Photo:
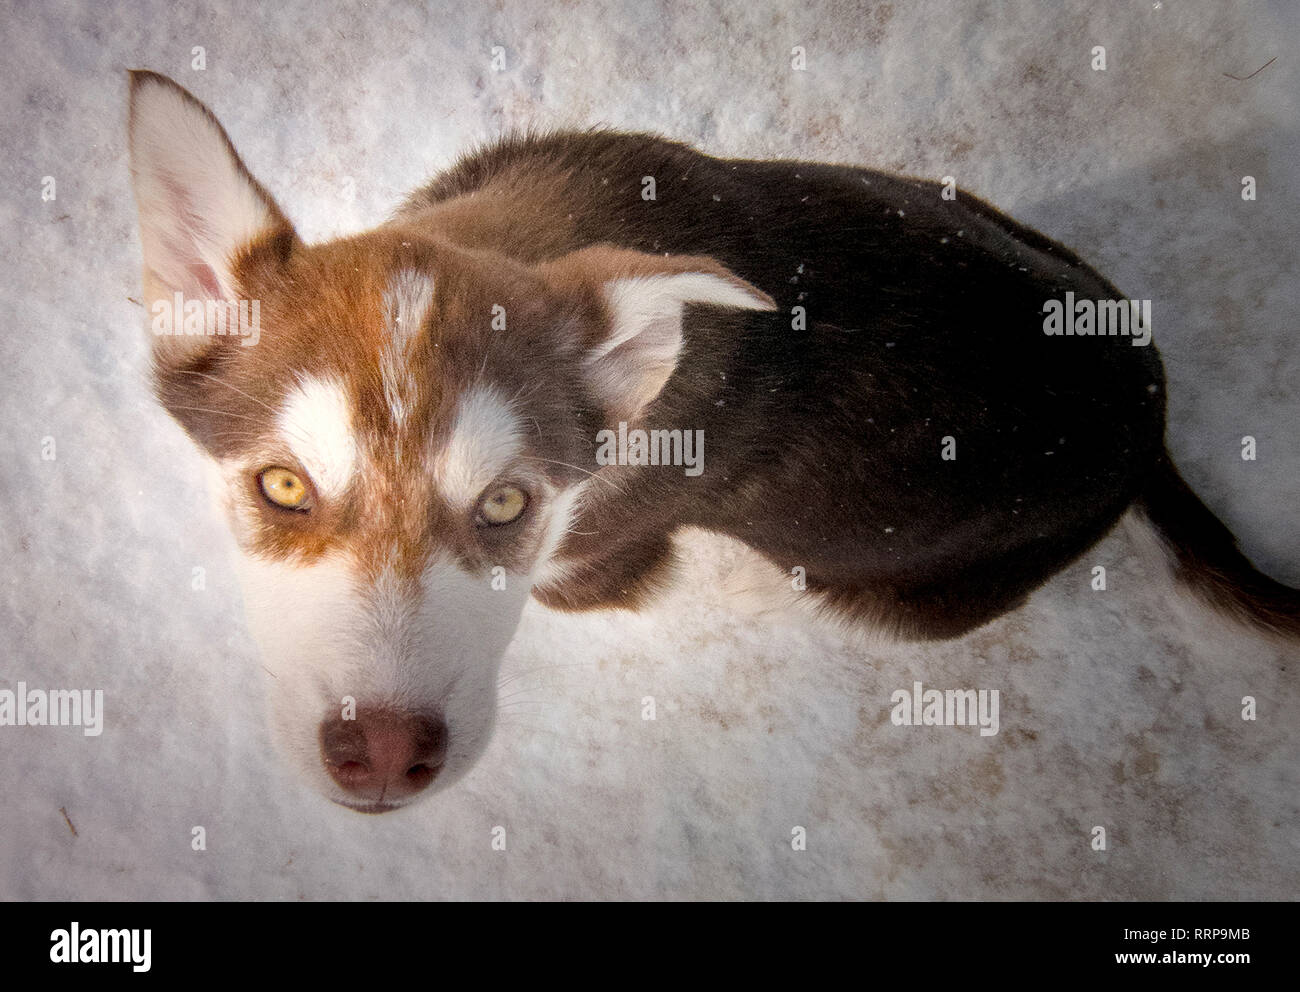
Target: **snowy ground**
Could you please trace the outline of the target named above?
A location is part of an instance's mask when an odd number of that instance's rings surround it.
[[[405,192],[468,146],[512,126],[603,123],[662,132],[719,154],[844,160],[937,177],[945,175],[1078,250],[1132,296],[1150,298],[1170,381],[1171,447],[1189,479],[1274,577],[1300,585],[1300,334],[1296,236],[1300,179],[1300,63],[1283,39],[1300,37],[1300,11],[1290,3],[1111,2],[624,4],[196,5],[8,2],[0,14],[7,51],[0,111],[6,250],[0,260],[0,687],[103,688],[105,731],[0,726],[0,899],[681,898],[1061,899],[1294,898],[1300,894],[1299,654],[1177,611],[1158,570],[1118,533],[1040,592],[1028,607],[957,643],[872,649],[801,621],[735,615],[718,591],[727,556],[708,540],[691,541],[691,578],[652,613],[569,617],[531,606],[506,663],[522,689],[483,761],[463,783],[407,813],[367,818],[330,805],[294,781],[269,746],[261,681],[219,523],[209,512],[195,454],[148,394],[138,296],[139,255],[124,144],[125,69],[145,66],[171,75],[215,108],[247,161],[309,239],[355,230],[384,218]],[[1000,689],[1000,734],[891,725],[889,695],[914,683]],[[1089,590],[1091,565],[1108,566],[1109,591]],[[1258,438],[1258,460],[1239,457],[1245,434]],[[1258,720],[1241,720],[1244,695],[1258,699]],[[506,72],[490,71],[492,46],[505,48]],[[1258,200],[1240,198],[1244,175],[1257,178]],[[1094,45],[1106,46],[1107,70],[1090,69]],[[658,720],[640,719],[645,695],[658,700]],[[807,71],[790,69],[795,45],[806,47]],[[1106,851],[1089,846],[1093,826],[1106,827]],[[206,828],[207,851],[191,850],[193,827]],[[492,850],[493,827],[506,827],[507,850]],[[792,828],[806,828],[807,850],[792,850]],[[193,46],[204,46],[206,70],[191,69]],[[44,176],[55,176],[57,199],[41,198]]]

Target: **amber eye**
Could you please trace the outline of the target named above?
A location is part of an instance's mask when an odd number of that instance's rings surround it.
[[[307,489],[301,478],[290,470],[279,467],[264,469],[259,476],[259,483],[262,493],[274,504],[289,509],[306,509]]]
[[[510,485],[503,485],[491,490],[479,501],[478,514],[480,525],[495,526],[511,523],[521,515],[528,503],[527,495],[520,488]]]

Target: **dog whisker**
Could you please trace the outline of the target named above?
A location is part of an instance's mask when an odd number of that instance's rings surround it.
[[[224,380],[212,375],[192,370],[179,370],[184,374],[201,377],[219,384],[257,403],[273,413],[279,413],[276,409],[265,402],[236,387],[232,384]]]
[[[598,473],[580,467],[566,462],[537,456],[523,455],[522,458],[526,460],[546,462],[573,469],[583,473],[598,481],[602,482],[621,494],[626,495],[624,490]]]

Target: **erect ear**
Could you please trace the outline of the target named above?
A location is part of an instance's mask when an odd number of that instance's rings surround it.
[[[683,315],[686,304],[769,311],[777,308],[772,298],[710,258],[701,256],[659,256],[599,245],[572,253],[544,267],[557,284],[577,282],[602,301],[604,322],[593,338],[583,343],[589,386],[611,420],[633,420],[660,392],[676,367],[683,343]]]
[[[244,166],[220,123],[205,106],[172,80],[150,71],[130,72],[129,144],[131,167],[143,251],[145,309],[157,319],[160,307],[173,307],[178,292],[185,301],[236,303],[239,295],[237,265],[254,248],[283,259],[296,239],[292,227],[268,194]],[[181,328],[181,314],[169,314],[175,329],[165,333],[154,318],[155,354],[165,361],[185,360],[212,344],[210,327],[200,336],[191,324],[188,335]]]

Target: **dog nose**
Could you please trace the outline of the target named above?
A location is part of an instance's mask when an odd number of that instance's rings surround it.
[[[322,759],[333,780],[352,798],[360,801],[354,808],[377,812],[397,807],[397,801],[414,795],[426,788],[437,776],[446,759],[448,736],[446,723],[436,714],[358,709],[354,720],[335,717],[323,721],[320,728]]]

